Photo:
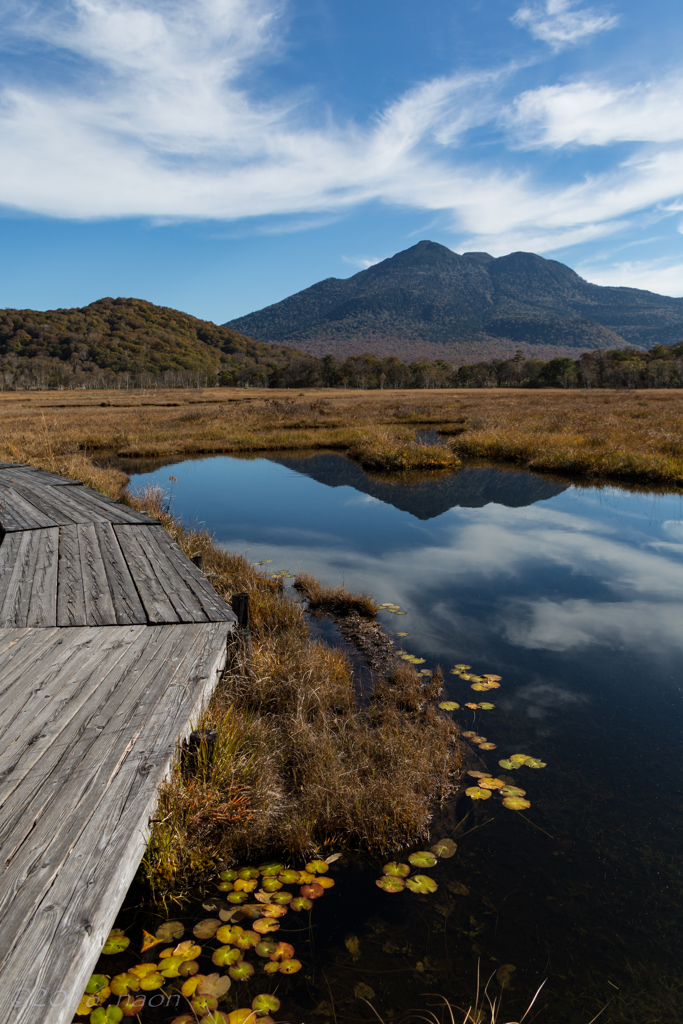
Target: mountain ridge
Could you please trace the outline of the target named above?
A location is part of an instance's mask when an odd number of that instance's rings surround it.
[[[407,358],[421,357],[455,359],[506,356],[523,346],[533,355],[545,359],[603,348],[651,348],[659,344],[674,344],[683,338],[683,300],[639,289],[590,284],[565,264],[530,253],[519,252],[496,258],[487,253],[471,252],[460,255],[437,243],[425,240],[346,279],[328,278],[263,309],[227,322],[224,326],[257,337],[264,342],[289,345],[318,356],[330,352],[338,356],[370,351]]]

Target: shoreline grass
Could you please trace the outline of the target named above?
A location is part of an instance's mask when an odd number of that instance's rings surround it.
[[[680,488],[683,484],[683,390],[609,392],[605,391],[482,389],[357,392],[319,389],[299,392],[250,389],[210,389],[130,394],[125,392],[6,392],[0,396],[0,459],[48,466],[74,476],[117,497],[126,482],[123,474],[94,467],[88,457],[102,453],[141,458],[327,449],[344,452],[372,472],[441,472],[456,467],[461,459],[486,459],[529,469],[563,472],[578,478],[624,481]],[[449,446],[416,444],[415,432],[427,427],[450,439]]]

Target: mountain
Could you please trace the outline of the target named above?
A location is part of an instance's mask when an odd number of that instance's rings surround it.
[[[299,353],[278,345],[263,344],[232,329],[199,319],[180,311],[135,298],[104,298],[81,308],[40,311],[32,310],[0,309],[0,368],[5,374],[29,372],[39,380],[68,384],[83,375],[105,374],[108,379],[123,375],[160,377],[170,383],[221,378],[224,383],[233,383],[242,374],[252,375],[262,367],[265,380],[274,367],[288,365]]]
[[[264,309],[230,321],[225,326],[255,336],[266,342],[291,345],[317,356],[330,352],[339,357],[370,351],[380,355],[390,354],[403,358],[483,359],[514,354],[517,347],[540,359],[578,355],[581,351],[635,347],[646,349],[683,340],[683,298],[673,298],[638,289],[590,284],[563,263],[520,251],[497,259],[486,253],[471,252],[460,255],[435,242],[423,241],[347,279],[329,278]]]

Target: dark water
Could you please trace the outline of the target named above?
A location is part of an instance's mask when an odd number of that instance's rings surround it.
[[[384,894],[375,887],[376,866],[359,865],[343,870],[294,943],[307,967],[282,985],[279,1021],[369,1021],[373,1014],[353,993],[360,982],[374,990],[373,1004],[385,1020],[398,1020],[407,1008],[429,1005],[428,993],[439,993],[466,1009],[474,995],[478,962],[486,979],[504,963],[516,966],[500,1021],[518,1020],[540,982],[547,978],[536,1021],[581,1024],[608,1004],[599,1020],[645,1024],[683,1021],[681,848],[682,802],[683,509],[680,496],[633,493],[614,487],[594,488],[497,468],[474,468],[436,479],[395,480],[371,477],[339,455],[319,454],[310,458],[240,459],[221,457],[163,466],[132,466],[134,487],[173,483],[174,511],[189,523],[205,523],[221,544],[277,569],[301,570],[399,604],[407,615],[381,614],[388,631],[408,630],[404,648],[447,670],[460,661],[504,677],[500,689],[478,697],[496,704],[494,711],[456,713],[465,728],[477,728],[498,746],[481,756],[495,775],[499,759],[519,751],[542,758],[548,768],[514,772],[514,783],[525,788],[532,807],[523,815],[503,809],[496,799],[473,804],[466,798],[435,822],[432,837],[454,834],[459,852],[430,871],[440,888],[430,897]],[[452,700],[478,700],[465,681],[445,675]],[[352,934],[360,941],[355,961],[344,942]]]

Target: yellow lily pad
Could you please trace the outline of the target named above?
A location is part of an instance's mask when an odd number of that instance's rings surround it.
[[[491,795],[490,791],[481,788],[477,786],[478,787],[470,787],[465,790],[466,795],[475,800],[482,800],[489,799]]]

